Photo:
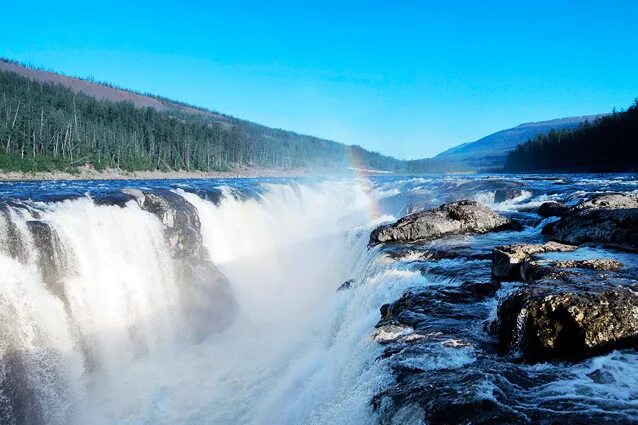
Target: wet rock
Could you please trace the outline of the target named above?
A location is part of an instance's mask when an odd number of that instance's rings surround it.
[[[520,288],[503,300],[498,307],[498,336],[502,347],[519,349],[525,361],[533,362],[556,359],[571,360],[575,361],[589,356],[601,354],[616,349],[638,347],[638,282],[633,281],[631,286],[591,285],[585,288],[568,284],[560,285],[537,285]]]
[[[505,202],[509,200],[514,199],[522,195],[523,191],[518,188],[504,188],[495,190],[494,199],[494,203],[500,203]]]
[[[512,225],[513,221],[498,214],[491,209],[477,202],[464,200],[442,205],[438,208],[408,215],[399,220],[395,223],[379,227],[372,232],[370,239],[371,244],[387,242],[405,242],[425,240],[432,240],[446,236],[473,233],[484,233],[492,231],[505,229]]]
[[[558,241],[571,244],[598,243],[610,245],[628,249],[638,249],[638,195],[622,194],[604,194],[583,202],[565,211],[560,220],[545,227],[543,233]]]
[[[537,211],[540,216],[545,218],[550,217],[561,217],[568,208],[563,204],[559,202],[553,201],[549,201],[541,204]]]
[[[142,209],[151,213],[159,218],[163,225],[165,238],[169,246],[172,256],[177,258],[201,257],[202,242],[199,217],[195,207],[179,195],[167,190],[160,190],[151,192],[134,189],[124,189],[122,193],[132,196]]]
[[[574,251],[577,247],[553,242],[548,242],[544,244],[519,244],[495,247],[492,253],[492,276],[497,279],[508,280],[517,280],[521,279],[521,265],[532,255],[549,252],[565,252]]]
[[[34,245],[37,251],[36,258],[41,277],[48,290],[56,296],[67,305],[67,300],[64,288],[63,279],[69,271],[70,261],[70,254],[65,251],[57,233],[48,223],[37,220],[26,221],[27,227],[33,239]]]
[[[343,291],[351,288],[352,284],[354,283],[354,279],[349,279],[341,284],[338,288],[337,291]]]
[[[5,205],[0,205],[0,234],[2,237],[2,243],[0,247],[6,254],[22,263],[28,262],[29,255],[28,248],[21,236],[20,232],[13,219],[10,209]]]

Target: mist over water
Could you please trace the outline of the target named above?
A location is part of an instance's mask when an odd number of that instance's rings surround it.
[[[263,184],[260,196],[246,197],[231,187],[221,187],[222,196],[214,202],[177,188],[176,192],[197,208],[206,255],[228,279],[238,306],[236,317],[226,329],[208,332],[202,340],[189,325],[189,312],[184,309],[178,271],[164,240],[161,221],[130,200],[124,208],[114,205],[97,205],[88,197],[51,204],[38,203],[34,209],[8,207],[2,223],[3,239],[18,241],[21,246],[0,254],[1,318],[5,335],[2,348],[3,363],[18,363],[22,373],[16,378],[16,369],[5,370],[4,379],[21,379],[4,387],[37,389],[38,394],[5,394],[6,414],[19,423],[32,420],[44,423],[125,423],[129,424],[188,423],[359,423],[372,412],[368,403],[382,377],[374,360],[379,351],[367,336],[377,320],[379,305],[392,299],[392,290],[380,296],[373,285],[362,284],[374,271],[373,252],[367,250],[370,216],[371,189],[357,181],[304,184]],[[54,232],[54,266],[64,274],[48,284],[28,222],[46,222]],[[19,412],[10,412],[8,397],[27,399]],[[336,292],[339,286],[348,279],[356,279],[351,291]],[[15,258],[17,249],[24,258]]]

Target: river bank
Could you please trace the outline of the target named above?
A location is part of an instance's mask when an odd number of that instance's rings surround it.
[[[162,171],[158,170],[140,171],[127,171],[122,169],[110,168],[98,170],[92,167],[81,166],[77,168],[74,172],[58,171],[34,172],[0,171],[0,181],[25,181],[70,180],[138,180],[215,178],[241,178],[306,176],[317,173],[304,169],[278,169],[251,167],[232,167],[227,171],[212,171],[208,172],[202,171]]]

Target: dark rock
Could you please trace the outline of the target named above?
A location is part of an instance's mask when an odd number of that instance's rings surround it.
[[[503,300],[498,307],[498,336],[502,347],[519,349],[525,360],[531,362],[559,359],[576,361],[589,356],[601,354],[616,349],[638,347],[638,297],[636,281],[630,286],[591,285],[585,288],[566,284],[562,285],[542,284],[520,288]]]
[[[501,203],[518,197],[522,195],[523,191],[518,188],[505,188],[501,189],[496,189],[494,196],[494,203]]]
[[[495,247],[492,253],[492,277],[505,280],[521,280],[521,264],[532,255],[549,252],[565,252],[574,251],[576,247],[553,242],[549,242],[544,244],[520,244]]]
[[[561,217],[568,208],[563,204],[559,202],[553,201],[549,201],[541,204],[537,211],[540,216],[545,218],[550,217]]]
[[[345,290],[350,289],[353,283],[354,283],[354,279],[349,279],[341,284],[338,288],[337,291],[341,291]]]
[[[561,220],[545,227],[543,233],[558,241],[572,244],[595,243],[605,244],[627,249],[638,249],[638,195],[622,194],[606,194],[597,196],[565,211]]]
[[[32,220],[26,222],[27,227],[32,237],[37,254],[36,259],[42,280],[49,291],[61,300],[67,305],[67,300],[64,288],[63,280],[70,268],[70,254],[64,250],[62,244],[56,231],[47,222]]]
[[[101,193],[97,193],[90,195],[95,205],[116,206],[123,208],[125,207],[127,202],[137,199],[135,197],[128,193],[120,191],[112,191],[114,192]]]
[[[14,221],[10,210],[5,204],[0,207],[0,220],[4,221],[4,230],[5,234],[0,247],[7,255],[22,263],[27,263],[29,258],[29,250],[27,245],[21,236],[21,233]]]
[[[372,232],[370,239],[371,244],[387,242],[405,242],[423,240],[432,240],[446,236],[471,233],[483,233],[507,228],[511,224],[511,220],[498,214],[489,208],[476,202],[467,200],[454,202],[440,206],[439,208],[408,215],[397,221],[396,223],[379,227]]]

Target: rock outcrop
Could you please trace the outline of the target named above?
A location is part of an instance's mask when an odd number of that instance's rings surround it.
[[[578,247],[553,242],[549,242],[544,244],[519,244],[495,247],[492,253],[492,276],[497,279],[506,280],[521,280],[521,265],[532,256],[538,254],[550,252],[566,252],[573,251]]]
[[[572,244],[595,243],[605,244],[627,249],[638,249],[638,195],[626,194],[604,194],[583,202],[565,211],[559,221],[549,224],[543,228],[543,234],[547,235],[557,241]]]
[[[408,215],[402,218],[395,223],[379,227],[372,232],[370,239],[371,244],[387,242],[406,242],[424,240],[432,240],[446,236],[473,233],[485,233],[491,231],[515,227],[515,222],[498,214],[491,209],[477,202],[465,200],[442,205],[438,208],[424,211]]]
[[[498,309],[498,338],[502,347],[519,350],[525,360],[531,362],[559,359],[575,361],[589,356],[601,354],[616,349],[638,347],[638,281],[625,286],[593,285],[585,288],[567,283],[561,285],[541,283],[520,288],[501,302]]]

